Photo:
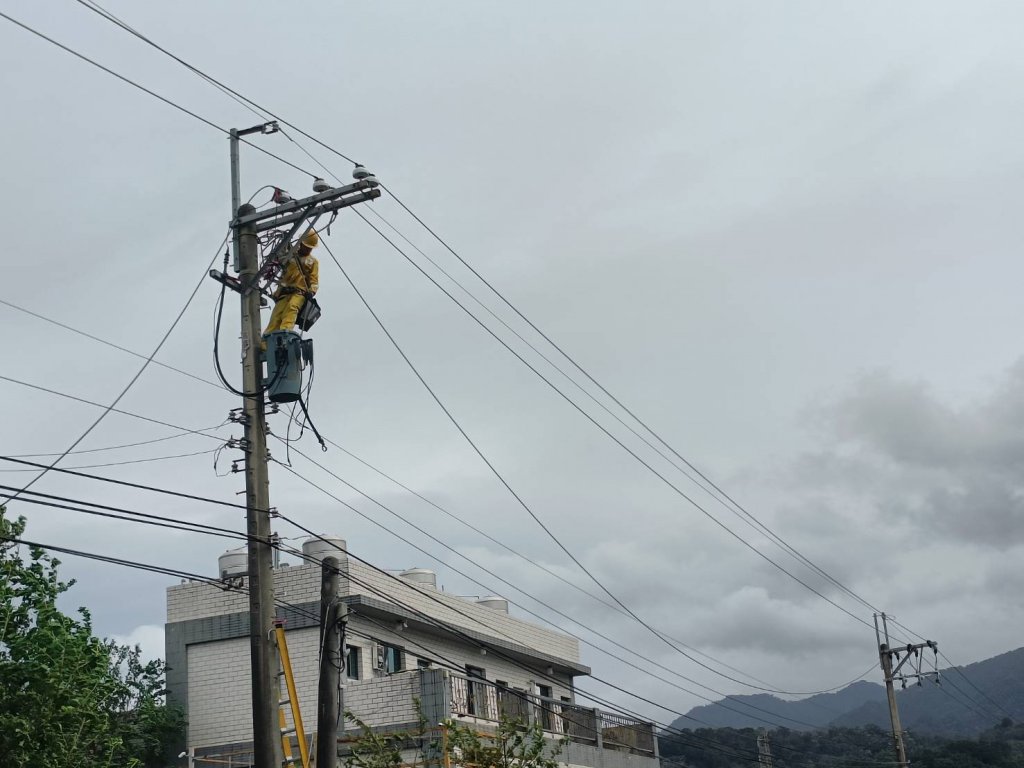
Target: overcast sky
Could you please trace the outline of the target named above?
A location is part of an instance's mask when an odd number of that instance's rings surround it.
[[[861,596],[932,639],[962,665],[1020,644],[1024,403],[1021,195],[1024,179],[1020,3],[741,3],[251,2],[140,4],[109,0],[107,8],[169,49],[367,166],[596,378],[765,524]],[[425,378],[523,499],[611,591],[657,628],[781,689],[815,691],[853,679],[876,658],[872,632],[778,571],[636,462],[507,352],[355,216],[337,220],[327,241]],[[223,135],[6,23],[0,25],[5,252],[0,298],[148,355],[162,337],[215,254],[229,218],[228,147]],[[449,510],[593,593],[598,591],[512,499],[423,390],[321,248],[321,321],[314,330],[318,368],[310,409],[323,434]],[[691,664],[636,624],[525,564],[333,449],[324,455],[307,435],[302,451],[523,589],[658,662],[725,693],[750,692]],[[433,567],[451,592],[496,591],[548,615],[293,454],[295,469],[383,524],[383,531],[277,467],[272,467],[272,504],[312,528],[345,536],[354,552],[386,568]],[[248,127],[258,117],[72,0],[6,4],[4,10],[223,126]],[[8,345],[2,374],[109,404],[142,361],[0,305]],[[17,504],[33,539],[212,575],[225,541]],[[88,605],[101,634],[142,641],[148,654],[161,655],[166,578],[68,558],[62,573],[78,580],[67,606]],[[3,453],[62,452],[98,416],[97,409],[3,382]],[[872,613],[799,564],[723,508],[527,350],[523,354],[617,436],[737,535],[863,620]],[[151,364],[119,407],[192,429],[216,426],[238,402],[229,394]],[[94,470],[97,474],[234,500],[243,483],[206,455]],[[240,514],[51,473],[34,489],[242,529]],[[210,379],[215,284],[208,279],[157,359]],[[531,341],[540,342],[391,200],[373,207]],[[701,700],[584,647],[595,673],[682,712]],[[243,147],[243,198],[269,183],[307,195],[309,177]],[[139,448],[67,457],[66,467],[216,449],[215,441],[189,435]],[[173,430],[112,413],[79,448],[96,448],[174,435]],[[230,303],[221,339],[226,369],[238,381],[237,308]],[[253,141],[314,172],[315,163],[279,133]],[[306,141],[313,154],[344,179],[351,165]],[[616,701],[666,722],[675,715],[616,693]],[[385,531],[411,538],[437,557],[433,561]],[[480,578],[486,591],[450,571],[449,564]],[[3,484],[20,484],[32,475],[5,473]]]

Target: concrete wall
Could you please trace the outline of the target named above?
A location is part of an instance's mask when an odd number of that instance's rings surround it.
[[[481,633],[502,640],[510,640],[549,655],[572,662],[579,662],[579,642],[562,633],[446,593],[396,580],[385,573],[355,561],[345,560],[341,569],[369,588],[343,578],[339,592],[341,596],[361,594],[380,599],[391,598],[453,626]],[[167,594],[167,622],[171,623],[244,611],[249,607],[247,593],[240,591],[227,591],[203,582],[189,582],[168,588]],[[275,595],[279,599],[293,604],[319,601],[320,571],[318,565],[307,563],[302,565],[278,568],[275,572]],[[240,583],[247,585],[244,577]]]
[[[166,631],[169,699],[183,706],[189,716],[188,745],[198,747],[252,741],[247,593],[225,590],[209,584],[189,582],[168,588]],[[346,708],[374,724],[415,722],[413,700],[420,695],[416,674],[398,674],[388,677],[373,668],[374,640],[404,649],[403,669],[415,671],[418,659],[484,668],[488,680],[500,680],[515,688],[532,691],[535,676],[514,663],[453,636],[410,627],[398,632],[393,623],[355,614],[350,617],[348,644],[360,648],[360,681],[346,681]],[[340,596],[365,595],[380,602],[388,596],[432,617],[493,641],[494,645],[512,642],[569,662],[579,661],[578,642],[572,638],[434,589],[424,596],[415,588],[354,561],[345,561],[342,567],[367,588],[343,577]],[[319,565],[307,564],[277,569],[275,573],[275,596],[301,609],[278,608],[278,614],[286,617],[287,639],[307,733],[315,730],[319,645]],[[555,697],[572,696],[571,677],[561,673],[552,693]],[[529,665],[546,671],[548,663],[539,658]]]

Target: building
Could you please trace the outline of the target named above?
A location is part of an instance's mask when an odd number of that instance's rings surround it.
[[[657,768],[657,747],[653,724],[575,704],[575,679],[591,671],[580,662],[578,641],[566,635],[509,615],[507,602],[498,597],[463,598],[438,589],[433,571],[412,568],[397,576],[347,556],[346,542],[336,538],[310,539],[302,546],[305,559],[300,565],[278,565],[274,575],[278,615],[283,619],[306,733],[315,732],[319,647],[320,557],[338,557],[342,574],[339,595],[349,608],[343,706],[376,731],[407,731],[418,726],[417,705],[432,726],[450,718],[470,722],[484,731],[503,716],[540,722],[553,740],[568,738],[559,758],[569,764],[593,768]],[[206,582],[186,582],[167,589],[166,643],[168,700],[182,706],[188,717],[187,747],[194,750],[197,765],[249,764],[252,742],[248,597],[244,589],[228,589]],[[245,550],[226,553],[219,560],[224,584],[245,587]],[[352,723],[339,729],[339,748],[344,755],[346,739],[356,733]]]

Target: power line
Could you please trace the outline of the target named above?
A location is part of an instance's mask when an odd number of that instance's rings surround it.
[[[551,682],[562,685],[563,681],[540,670],[527,666],[501,649],[466,634],[450,623],[436,618],[356,577],[350,571],[344,575],[351,581],[386,600],[402,607],[429,623],[472,644],[506,660],[518,667]],[[523,644],[521,639],[513,637],[502,631],[442,600],[438,596],[393,574],[382,570],[362,558],[347,551],[284,515],[279,515],[282,519],[311,536],[345,553],[347,557],[359,562],[389,579],[411,589],[431,601],[483,627],[516,643]],[[664,710],[684,717],[688,716],[593,675],[589,675],[594,680],[626,694]],[[614,711],[643,719],[640,715],[575,686],[576,691],[583,693],[587,698],[608,707]],[[666,725],[654,722],[669,732],[685,733]],[[871,765],[891,765],[891,762],[875,763]]]
[[[148,440],[89,449],[83,449],[69,452],[68,455],[78,455],[118,450],[126,448],[143,446],[168,441],[192,434],[194,433],[188,430],[184,430],[168,436]],[[32,454],[13,454],[10,458],[42,458],[60,455],[59,453],[36,453]],[[198,431],[209,431],[220,428],[226,422],[221,423]]]
[[[191,494],[139,483],[132,482],[60,468],[53,468],[53,471],[74,476],[141,490],[145,490],[161,494],[228,507],[244,510],[248,509],[245,505]],[[6,461],[18,464],[40,467],[45,465],[5,456],[0,456],[0,461]]]
[[[214,252],[214,256],[173,321],[153,350],[141,366],[111,403],[105,407],[103,411],[89,427],[57,458],[24,486],[23,490],[30,488],[50,471],[87,437],[115,407],[134,385],[166,342],[191,304],[203,283],[209,270],[213,265],[221,249],[226,243],[229,235],[225,235],[224,239]],[[21,491],[17,491],[11,496],[5,497],[8,501],[16,498]]]
[[[942,651],[938,651],[938,655],[946,661],[950,668],[956,671],[971,687],[985,698],[1005,715],[1012,718],[1011,713],[1002,705],[993,699],[983,690],[976,685],[966,674],[963,668],[953,663]],[[895,625],[900,627],[913,636],[923,641],[925,638],[915,632],[905,625],[890,617],[890,621]]]
[[[549,573],[550,573],[571,586],[576,587],[574,588],[579,589],[582,591],[586,594],[591,596],[592,598],[600,600],[600,598],[598,598],[585,590],[584,590],[571,582],[568,581],[543,566],[539,564],[533,563],[533,561],[528,558],[525,558],[527,561],[536,565],[544,570]],[[827,689],[823,691],[817,691],[797,692],[793,692],[785,691],[775,688],[765,688],[761,690],[769,690],[773,692],[782,693],[789,693],[803,695],[812,695],[816,693],[829,692],[827,691],[834,690],[835,689]],[[502,543],[492,537],[488,536],[487,538],[492,539],[490,540],[494,541],[510,551],[514,552],[516,551],[506,545],[502,544]],[[166,492],[164,493],[170,492],[163,489],[155,489],[151,487],[145,486],[140,486],[150,490],[157,490],[160,492]],[[733,678],[728,678],[733,680],[749,687],[759,688],[758,687],[760,686],[749,686],[751,685],[742,681],[738,681]],[[690,646],[684,646],[695,652],[706,656],[708,654],[705,654],[697,649],[693,648],[688,647]],[[607,603],[602,600],[601,602],[606,605],[616,610],[621,612],[622,611],[609,603]],[[185,430],[183,434],[196,433],[196,431],[194,430]],[[672,673],[678,675],[678,673],[666,667],[662,668]],[[747,674],[749,673],[744,673],[740,670],[734,669],[736,668],[728,667],[731,669],[742,674]],[[336,445],[340,449],[344,451],[345,449],[342,448],[332,441],[329,441],[334,445]],[[707,657],[712,659],[712,660],[723,664],[723,666],[729,666],[724,664],[724,662],[719,662],[711,657]],[[551,607],[541,601],[537,601],[539,602],[543,605],[550,608]],[[473,530],[479,531],[479,529],[475,528],[476,527],[469,525]],[[518,588],[511,584],[508,585],[511,586],[518,591],[522,591],[518,589]],[[680,677],[689,681],[691,679],[680,675]],[[139,418],[146,418],[144,417],[140,417],[135,414],[127,414],[130,415],[136,416]],[[506,583],[505,580],[501,579],[495,575],[495,577],[500,579],[501,580]],[[443,512],[444,510],[447,514],[451,515],[451,513],[449,513],[445,510],[442,509]],[[551,608],[551,609],[558,613],[557,609]],[[527,593],[523,593],[526,594],[533,599],[535,599]],[[1,457],[4,458],[17,458],[15,457]],[[615,642],[608,638],[604,638],[609,640],[611,642]],[[38,465],[32,464],[32,466],[40,466],[42,465]],[[717,673],[718,673],[717,670],[710,670]],[[700,683],[696,683],[696,681],[692,681],[696,684],[700,685]],[[309,460],[309,457],[305,457],[304,453],[303,456]],[[208,501],[211,501],[216,502],[216,500],[212,500],[212,499]],[[61,394],[63,393],[58,393],[54,392],[54,394]],[[172,426],[174,425],[167,424],[167,426]],[[82,468],[90,468],[88,467],[79,467]],[[68,471],[66,470],[57,470],[60,471]],[[389,475],[388,478],[393,480]],[[106,479],[104,478],[95,478],[98,479]],[[631,650],[632,649],[624,648],[627,650]],[[164,424],[166,423],[164,422],[158,422]],[[470,524],[466,523],[463,521],[466,525]],[[102,341],[101,339],[97,339],[97,340]],[[25,383],[23,382],[16,382],[19,383]],[[241,507],[241,504],[237,506]],[[461,520],[461,518],[455,518]],[[568,619],[574,621],[576,620],[570,619]],[[620,645],[619,647],[625,647]],[[102,465],[96,465],[99,466],[104,466]],[[845,687],[843,686],[837,686],[840,687]],[[45,390],[48,391],[52,391],[50,390]],[[73,468],[68,468],[71,469],[75,469]],[[566,616],[566,618],[569,618],[569,617]],[[719,694],[722,695],[726,695],[724,694]],[[338,478],[339,480],[342,478]],[[677,641],[675,642],[679,642],[681,641]],[[705,666],[707,665],[703,665],[701,666]],[[563,615],[564,617],[564,614],[560,614]],[[348,453],[347,450],[346,453]],[[526,610],[525,607],[524,610]],[[73,330],[75,329],[70,329]],[[206,436],[208,435],[203,435]],[[282,438],[277,438],[280,439]],[[213,449],[216,450],[218,449]],[[419,497],[422,498],[424,497]],[[438,505],[433,505],[436,506]]]
[[[166,455],[162,456],[95,464],[79,465],[66,468],[71,470],[82,469],[89,469],[113,467],[178,459],[212,454],[221,450],[220,448],[215,448],[206,450],[179,454]],[[9,473],[35,471],[31,469],[2,469],[0,472]]]
[[[301,135],[348,162],[357,165],[356,161],[304,131],[295,125],[240,93],[164,48],[139,31],[125,23],[92,0],[87,3],[82,0],[75,0],[85,7],[121,28],[177,62],[237,101],[263,119],[262,112],[296,131]],[[314,161],[323,166],[306,152]],[[288,137],[294,143],[301,148],[294,140]]]
[[[4,13],[0,12],[0,17],[30,33],[131,86],[149,95],[212,128],[230,136],[230,130],[224,128],[166,97],[107,67],[31,27]],[[316,175],[244,138],[239,138],[240,141],[268,156],[296,170],[313,178],[317,178]]]
[[[195,113],[190,111],[150,90],[111,70],[86,57],[48,37],[39,32],[4,14],[0,14],[0,16],[13,23],[51,43],[76,56],[87,62],[96,66],[109,74],[113,75],[126,82],[142,90],[150,95],[155,97],[174,107],[207,124],[225,133],[230,133],[227,130],[222,128],[200,116]],[[522,500],[508,484],[504,480],[501,475],[497,473],[497,472],[486,458],[481,452],[480,454],[481,458],[490,466],[491,466],[497,477],[505,484],[508,489],[517,499],[524,507],[528,512],[535,520],[545,531],[552,539],[577,565],[579,567],[610,597],[617,603],[625,610],[633,615],[636,620],[642,623],[644,623],[642,619],[634,614],[631,609],[623,603],[612,593],[598,580],[594,577],[592,573],[561,543],[547,527],[525,504]],[[174,58],[182,64],[192,70],[197,74],[214,83],[220,87],[229,91],[235,95],[238,96],[248,102],[255,105],[255,102],[251,102],[251,100],[247,99],[231,89],[227,89],[227,87],[211,78],[204,73],[188,64],[183,60],[175,56],[165,49],[162,48],[154,43],[150,40],[133,29],[124,24],[117,19],[113,15],[106,12],[97,4],[92,4],[96,7],[93,7],[86,3],[81,3],[86,7],[95,12],[99,13],[109,20],[117,24],[126,30],[135,35],[149,44],[152,45],[166,54]],[[857,620],[867,625],[868,623],[850,613],[830,599],[823,595],[823,594],[812,588],[804,582],[796,577],[792,574],[787,571],[780,566],[769,559],[772,564],[779,568],[805,586],[813,591],[821,597],[831,603],[845,612]],[[343,157],[350,162],[354,162],[350,158],[346,157],[340,153],[336,150],[302,131],[295,126],[285,121],[281,121],[286,123],[286,124],[298,131],[308,138],[315,141],[322,146],[323,146],[338,155]],[[315,175],[286,161],[279,157],[260,148],[254,145],[249,142],[245,142],[251,145],[271,156],[275,158],[308,175],[315,177]],[[389,192],[395,200],[421,223],[425,227],[436,237],[438,236],[417,217],[409,210],[389,189]],[[656,472],[652,467],[637,456],[637,455],[627,448],[627,450],[631,453],[649,468],[653,471],[666,482],[668,482],[661,474]],[[692,503],[699,508],[706,514],[710,516],[710,514],[701,508],[691,499],[687,497],[673,485],[670,482],[669,485],[676,489],[680,493]],[[675,647],[672,643],[663,637],[661,639],[667,643],[675,650],[678,652],[682,652],[679,648]],[[754,551],[763,557],[767,557],[751,546],[741,538],[737,536],[742,541]],[[608,432],[602,427],[603,432],[604,430],[608,436],[613,438],[617,442],[625,448],[627,447]],[[712,517],[716,522],[724,528],[735,536],[736,534],[722,524],[716,519]],[[589,418],[589,414],[587,414],[579,408],[580,407],[570,400],[568,401],[572,404]],[[449,246],[442,240],[438,238],[443,244],[451,250]],[[369,224],[369,222],[357,212],[360,217]],[[378,229],[378,234],[387,239]],[[742,681],[741,681],[736,680],[741,684],[748,685]],[[556,387],[556,390],[565,397],[564,393],[561,393]],[[650,631],[654,632],[653,628],[647,627],[652,630]],[[469,439],[467,434],[466,436],[467,440]],[[457,257],[462,261],[461,257]],[[719,673],[716,671],[717,675],[722,673]],[[374,227],[375,231],[378,228]],[[371,223],[370,225],[372,228],[373,226]],[[389,239],[388,242],[392,242]],[[459,427],[459,428],[461,432],[461,427]],[[455,255],[458,256],[457,252]],[[596,420],[594,423],[597,424]],[[569,399],[566,397],[567,401]],[[598,424],[599,428],[601,426]],[[476,447],[474,443],[474,448]],[[274,114],[268,112],[270,114]],[[467,263],[467,267],[469,266]],[[454,297],[452,297],[454,301]],[[455,253],[454,251],[451,252]]]
[[[875,612],[880,612],[874,606],[814,563],[776,534],[669,444],[666,440],[582,367],[579,363],[537,326],[455,250],[416,214],[387,186],[381,185],[394,201],[411,216],[496,296],[576,369],[675,456],[680,461],[720,495],[718,501],[735,514],[741,513],[775,543],[810,568],[865,606]],[[644,438],[589,393],[571,377],[514,330],[447,272],[424,254],[426,258],[487,311],[592,400],[697,484],[714,497],[710,491]]]
[[[542,570],[577,590],[600,602],[604,605],[624,615],[628,615],[619,607],[597,596],[542,565],[530,559],[516,550],[491,536],[459,517],[448,511],[404,485],[403,485],[389,475],[384,474],[378,469],[374,467],[332,441],[328,440],[334,446],[361,462],[388,479],[396,483],[406,490],[430,504],[452,518],[457,520],[479,534],[510,552],[523,559],[527,562]],[[761,690],[777,693],[796,695],[814,695],[820,693],[826,693],[844,687],[850,682],[831,688],[818,691],[788,691],[782,690],[776,687],[763,687],[754,685],[728,676],[723,676],[728,679],[746,686]],[[752,679],[757,680],[755,677],[733,667],[697,649],[687,645],[676,639],[669,636],[670,639],[691,651],[704,656],[715,662],[740,674],[744,674]],[[110,343],[103,339],[87,334],[82,334],[92,339],[132,354],[137,354],[116,345]],[[83,333],[74,328],[30,312],[29,313],[67,329],[77,333]],[[694,660],[697,663],[715,673],[721,675],[721,673],[705,665],[698,661]],[[100,467],[105,465],[86,465],[88,466],[78,467],[79,469]],[[140,445],[146,443],[132,443],[122,447],[129,447],[135,445]],[[219,389],[222,387],[212,382],[208,382],[213,386],[215,386]],[[181,434],[188,434],[195,431],[187,430]],[[28,471],[26,470],[0,470],[1,471]],[[179,370],[179,372],[190,376],[192,375]],[[94,450],[109,450],[107,449],[91,449]],[[169,438],[161,438],[162,441]],[[674,670],[667,670],[674,673],[675,674]],[[174,371],[179,369],[171,368]],[[757,682],[764,682],[759,680]]]
[[[358,492],[421,533],[488,574],[557,614],[621,649],[639,656],[637,652],[619,643],[516,586],[444,543],[422,528],[417,526],[375,499],[349,485]],[[281,465],[284,469],[376,526],[430,558],[440,563],[483,589],[493,592],[493,588],[488,586],[461,570],[440,560],[422,547],[386,526],[316,483],[308,479],[291,467]],[[555,627],[580,642],[628,666],[707,702],[772,725],[778,724],[745,712],[741,712],[697,692],[667,680],[563,628]],[[741,705],[782,719],[813,728],[813,724],[776,714],[750,703],[737,700],[731,696],[648,659],[649,663],[682,679],[704,688],[725,699],[732,700]],[[515,601],[508,601],[530,615],[551,626],[555,626],[550,620]],[[297,449],[294,449],[298,454],[338,480],[345,481]],[[304,530],[300,525],[280,514],[281,518]],[[679,715],[684,714],[670,710]]]
[[[326,442],[412,495],[500,547],[512,555],[622,615],[629,616],[616,605],[574,583],[555,571],[527,556],[517,549],[492,536],[462,517],[431,500],[329,438],[325,438]],[[698,654],[730,670],[748,677],[767,686],[771,684],[759,679],[716,658],[671,636],[667,635],[675,642],[690,651]],[[800,695],[811,695],[828,692],[836,689],[827,689],[822,691],[806,692]]]
[[[113,565],[204,583],[222,590],[245,593],[249,590],[243,585],[226,584],[220,580],[187,571],[117,557],[20,538],[0,535],[0,540],[16,545],[21,545],[82,558]],[[275,598],[275,604],[289,609],[312,620],[319,621],[319,617],[298,605]],[[373,640],[370,636],[355,632],[351,634]],[[361,618],[373,622],[370,618],[360,614]],[[701,747],[691,741],[690,746]],[[462,669],[456,665],[453,669]],[[720,744],[717,751],[722,751]]]
[[[56,390],[0,374],[0,380],[5,381],[77,402],[101,408],[108,408],[103,404]],[[198,435],[219,441],[222,439],[198,429],[186,429],[168,422],[116,408],[109,408],[109,412],[116,413],[144,421],[176,429],[184,429],[190,434]],[[51,470],[60,471],[55,467],[51,467]]]
[[[143,354],[114,343],[64,323],[0,298],[0,303],[8,307],[102,344],[144,360],[148,357]],[[221,389],[220,385],[213,381],[188,372],[155,359],[151,363],[208,385]]]
[[[170,518],[163,516],[135,512],[121,508],[87,502],[28,490],[27,495],[40,497],[43,501],[35,499],[20,499],[24,502],[37,503],[51,507],[100,515],[117,519],[169,528],[176,528],[194,533],[203,533],[216,536],[226,536],[230,538],[248,539],[247,534],[235,532],[229,529],[195,523],[176,523]],[[101,556],[97,556],[77,550],[48,546],[47,548],[122,565],[127,565],[157,572],[196,579],[207,582],[221,588],[225,588],[223,584],[214,580],[177,570],[158,568],[135,562]],[[500,655],[504,655],[499,650],[469,638],[449,624],[438,621],[415,609],[392,596],[381,592],[352,574],[346,574],[350,580],[374,593],[379,595],[427,618],[438,627],[457,634],[481,647],[485,647]],[[678,714],[683,714],[619,687],[595,677],[594,679],[628,694],[666,710]],[[637,713],[618,707],[612,703],[590,694],[585,691],[581,691],[589,698],[635,717]],[[387,574],[361,558],[347,553],[347,555],[375,570],[408,586],[407,582],[403,582],[392,574]],[[47,500],[56,500],[69,501],[96,507],[97,511],[59,504]],[[278,546],[308,561],[318,562],[314,559],[299,551]],[[481,623],[477,619],[438,600],[443,605],[466,618]],[[512,662],[534,674],[543,675],[540,671],[524,666],[515,659],[508,657]],[[294,521],[285,518],[288,522],[318,538],[318,536]],[[123,513],[129,517],[124,517],[106,512],[98,512],[98,510],[111,510]],[[485,628],[503,635],[501,631],[482,623]],[[303,611],[300,607],[287,603],[283,603],[298,611]],[[25,541],[28,545],[46,546]],[[561,683],[557,678],[549,678],[554,682]],[[517,638],[507,636],[511,640],[519,642]],[[426,596],[436,600],[431,594]],[[678,730],[668,726],[669,730]],[[277,603],[282,604],[283,600]]]
[[[531,365],[419,266],[396,244],[368,220],[358,211],[354,211],[360,218],[468,314],[490,334],[546,382],[568,402],[679,494],[714,522],[772,565],[855,620],[870,628],[870,624],[829,598],[770,558],[733,531],[664,476],[601,425]],[[701,665],[706,666],[682,650],[638,616],[605,587],[561,542],[512,488],[472,440],[422,376],[351,279],[325,242],[328,252],[357,295],[412,371],[474,450],[519,503],[565,553],[607,594],[638,622],[675,651]],[[731,679],[743,685],[749,684],[713,669],[717,674]]]

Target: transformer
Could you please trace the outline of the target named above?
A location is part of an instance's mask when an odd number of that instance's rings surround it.
[[[272,402],[281,403],[291,403],[300,399],[302,384],[303,354],[303,345],[311,346],[311,340],[303,341],[300,335],[293,331],[275,331],[266,336],[267,346],[265,357],[267,364],[266,386],[268,399]]]

